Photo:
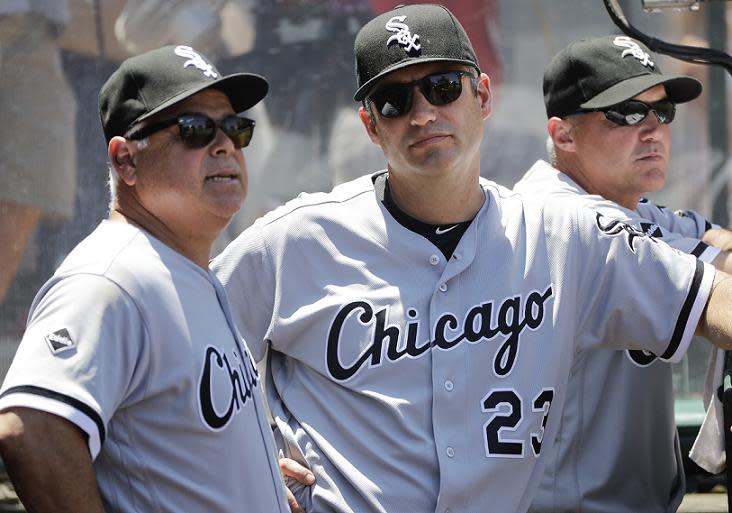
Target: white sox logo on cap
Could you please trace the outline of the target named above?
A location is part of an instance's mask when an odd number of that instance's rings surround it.
[[[388,47],[395,41],[403,48],[406,53],[410,54],[421,51],[421,45],[419,42],[419,35],[417,34],[412,35],[410,28],[404,21],[406,20],[406,16],[395,16],[389,19],[385,26],[386,30],[396,33],[387,40],[386,46]]]
[[[215,79],[218,78],[218,74],[210,63],[206,62],[204,58],[189,46],[180,45],[175,48],[176,55],[189,59],[183,64],[184,69],[186,67],[193,66],[202,71],[204,75]]]
[[[621,59],[629,55],[637,59],[646,67],[655,68],[655,64],[651,59],[650,55],[646,52],[632,39],[626,36],[618,36],[613,40],[613,44],[622,48],[626,48],[621,55]]]

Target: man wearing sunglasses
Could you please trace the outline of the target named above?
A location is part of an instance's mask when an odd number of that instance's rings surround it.
[[[548,119],[550,164],[539,160],[513,188],[529,200],[580,202],[585,208],[640,225],[646,232],[678,249],[729,273],[729,254],[701,241],[709,230],[723,237],[729,233],[716,227],[695,211],[674,212],[641,197],[646,193],[662,190],[666,179],[670,145],[670,126],[678,104],[691,101],[701,93],[701,83],[690,77],[663,74],[646,46],[626,36],[609,36],[576,41],[558,53],[547,66],[544,75],[544,96]],[[574,362],[555,453],[530,512],[581,511],[592,513],[627,511],[662,512],[677,511],[685,492],[683,465],[675,422],[671,364],[650,353],[593,349],[580,352]]]
[[[728,345],[732,328],[724,328],[725,304],[732,302],[732,281],[722,281],[711,266],[674,250],[633,227],[564,204],[534,205],[501,186],[480,179],[480,148],[483,126],[491,111],[490,77],[480,71],[471,45],[461,25],[449,11],[439,5],[409,5],[378,15],[357,33],[355,48],[360,116],[371,140],[383,150],[388,168],[340,185],[327,194],[305,194],[257,221],[226,248],[211,264],[227,289],[234,314],[257,360],[265,362],[267,391],[284,458],[308,467],[317,479],[311,487],[289,482],[304,511],[351,513],[420,512],[523,512],[528,509],[556,437],[573,355],[588,346],[646,349],[675,361],[683,356],[696,326],[718,328],[716,344]]]
[[[261,101],[269,86],[261,76],[243,73],[222,77],[208,59],[187,46],[166,46],[126,60],[101,88],[98,107],[108,147],[111,194],[110,215],[66,259],[37,295],[32,306],[26,332],[0,392],[0,452],[19,494],[29,511],[118,512],[289,512],[257,372],[244,342],[234,324],[222,286],[207,265],[213,241],[238,209],[246,193],[247,171],[242,149],[250,143],[254,122],[238,115]]]

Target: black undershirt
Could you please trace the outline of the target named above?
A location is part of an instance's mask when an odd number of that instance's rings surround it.
[[[426,238],[439,249],[449,261],[461,238],[473,219],[467,221],[445,225],[437,225],[425,223],[412,217],[399,208],[393,200],[388,183],[387,172],[374,177],[374,184],[377,197],[397,222],[406,228]]]

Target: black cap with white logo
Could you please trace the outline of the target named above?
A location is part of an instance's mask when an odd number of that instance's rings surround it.
[[[627,36],[606,36],[601,38],[583,39],[572,43],[556,55],[547,66],[544,73],[543,88],[547,117],[562,117],[582,111],[608,107],[632,98],[657,85],[664,85],[669,100],[675,103],[684,103],[696,98],[701,92],[703,85],[693,77],[663,74],[657,64],[653,61],[648,48],[638,41]]]
[[[235,112],[240,113],[250,108],[264,98],[268,90],[268,83],[263,77],[254,74],[240,73],[222,77],[208,59],[190,47],[181,45],[162,47],[125,60],[101,88],[99,96],[99,113],[107,142],[115,135],[123,135],[134,125],[193,95],[210,88],[218,90],[227,95]]]
[[[379,79],[388,73],[408,66],[427,62],[444,61],[469,65],[480,71],[474,50],[464,29],[452,13],[443,6],[431,4],[417,4],[406,6],[400,6],[376,17],[362,27],[356,37],[355,46],[357,85],[358,89],[354,96],[355,101],[363,100]]]

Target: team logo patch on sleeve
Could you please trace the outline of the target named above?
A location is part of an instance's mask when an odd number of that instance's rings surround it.
[[[74,348],[76,344],[71,337],[67,329],[61,329],[49,334],[44,337],[51,351],[55,355]]]
[[[640,227],[643,232],[649,236],[653,238],[663,238],[663,232],[657,224],[653,223],[641,222]]]
[[[609,218],[598,212],[596,214],[596,224],[601,232],[609,236],[621,236],[625,235],[627,238],[627,244],[630,250],[635,253],[634,240],[647,238],[655,242],[657,242],[653,235],[661,231],[657,225],[649,223],[642,223],[640,229],[616,219]]]

